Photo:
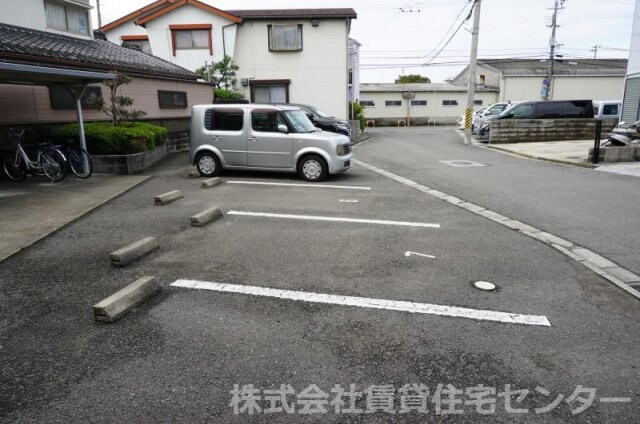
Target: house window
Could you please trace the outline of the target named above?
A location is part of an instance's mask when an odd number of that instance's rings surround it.
[[[411,106],[427,106],[427,100],[411,100]]]
[[[47,27],[62,31],[83,34],[89,34],[89,19],[87,10],[66,5],[63,5],[47,1],[45,4],[45,12],[47,24]]]
[[[205,127],[207,130],[224,131],[240,131],[243,127],[244,113],[242,109],[231,109],[208,109],[205,113]]]
[[[479,100],[475,100],[474,99],[473,104],[476,105],[482,106],[483,104],[483,100],[481,99]]]
[[[52,109],[76,109],[76,102],[75,98],[67,88],[63,86],[50,86],[49,88],[50,100]],[[93,100],[102,98],[101,87],[90,86],[85,88],[84,92],[81,98],[81,106],[84,108],[91,108],[95,109],[97,108]]]
[[[375,107],[375,102],[370,100],[362,100],[358,103],[362,106],[365,107]]]
[[[129,45],[138,46],[142,52],[150,54],[152,53],[149,41],[147,35],[133,35],[129,36],[123,35],[121,38],[123,46]]]
[[[290,80],[250,80],[251,90],[251,101],[254,103],[262,103],[266,104],[279,103],[289,103],[289,88]]]
[[[191,24],[189,25],[170,25],[169,27],[171,31],[172,41],[173,55],[176,56],[176,50],[191,50],[208,49],[211,56],[213,53],[211,32],[212,26],[211,24]]]
[[[400,106],[402,105],[402,101],[398,100],[386,100],[385,102],[385,106]]]
[[[443,100],[442,103],[443,106],[458,106],[458,101],[456,100]]]
[[[159,105],[160,109],[174,109],[187,108],[188,104],[187,99],[187,93],[178,91],[159,91],[158,90]]]
[[[272,25],[268,25],[269,51],[302,51],[302,24],[274,24]]]

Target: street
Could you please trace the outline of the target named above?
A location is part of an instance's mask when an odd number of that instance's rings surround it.
[[[0,264],[0,329],[0,420],[8,422],[340,422],[634,422],[640,411],[639,300],[556,247],[483,215],[506,217],[554,237],[552,243],[586,249],[614,262],[616,274],[640,274],[640,195],[637,178],[521,158],[479,146],[467,146],[452,128],[371,128],[372,138],[354,148],[355,166],[348,172],[311,185],[289,174],[226,172],[223,185],[203,190],[199,179],[189,178],[186,154],[175,154],[151,171],[153,177]],[[157,277],[163,291],[112,325],[92,321],[91,306],[144,275]],[[111,267],[108,253],[148,236],[158,238],[160,249],[124,268]],[[205,227],[191,227],[189,217],[211,206],[218,206],[226,216]],[[153,197],[178,188],[185,197],[165,206],[154,206]],[[484,291],[472,285],[480,280],[495,284],[495,290]]]

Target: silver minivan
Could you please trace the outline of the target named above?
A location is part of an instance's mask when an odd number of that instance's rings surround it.
[[[351,143],[347,136],[316,129],[302,109],[293,106],[252,104],[214,104],[192,106],[189,162],[196,166],[200,175],[209,177],[219,175],[223,169],[252,170],[295,172],[303,179],[314,182],[323,180],[327,175],[344,172],[352,166]]]

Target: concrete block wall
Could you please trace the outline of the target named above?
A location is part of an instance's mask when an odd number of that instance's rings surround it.
[[[640,161],[640,145],[633,146],[613,146],[600,148],[598,158],[600,162],[627,162]],[[588,160],[591,161],[593,157],[593,148],[590,148],[589,153]]]
[[[489,140],[489,144],[534,142],[573,140],[586,140],[595,138],[596,120],[592,119],[505,119],[491,121]],[[606,134],[618,123],[613,120],[603,121],[601,137],[606,137]]]

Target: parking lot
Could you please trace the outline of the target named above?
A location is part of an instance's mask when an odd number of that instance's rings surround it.
[[[154,177],[0,265],[0,279],[6,282],[2,300],[2,354],[10,365],[2,370],[4,415],[10,419],[124,421],[150,419],[193,421],[231,421],[242,413],[231,406],[234,384],[267,390],[290,384],[298,393],[312,384],[327,392],[337,384],[362,391],[373,385],[392,385],[396,391],[406,384],[422,383],[434,389],[439,384],[464,388],[482,384],[503,391],[506,384],[527,389],[532,393],[517,406],[531,411],[531,422],[572,419],[571,404],[566,402],[542,416],[533,412],[553,400],[537,387],[568,398],[577,386],[597,387],[599,397],[626,397],[637,395],[637,371],[626,356],[635,344],[628,336],[637,323],[636,300],[615,289],[597,275],[544,244],[477,215],[375,173],[362,166],[318,184],[308,184],[286,174],[226,173],[224,185],[203,189],[198,178],[189,178],[184,156],[176,156],[154,171]],[[90,306],[144,275],[156,276],[163,291],[113,325],[92,322]],[[161,248],[125,268],[113,268],[108,253],[148,236],[157,238]],[[596,405],[579,416],[596,421],[631,413],[635,407],[624,403]],[[340,422],[345,418],[331,409],[319,416],[296,415],[284,410],[270,417],[278,420]],[[226,216],[206,227],[190,227],[190,216],[212,206],[218,206]],[[185,197],[165,206],[154,205],[152,197],[178,188]],[[501,403],[491,419],[508,422],[513,416]],[[390,410],[365,416],[368,422],[388,422]],[[496,291],[481,291],[471,283],[486,280],[498,286]],[[393,419],[410,422],[421,416],[414,412]],[[466,408],[466,420],[477,421],[479,415]],[[355,403],[366,410],[363,398]]]

